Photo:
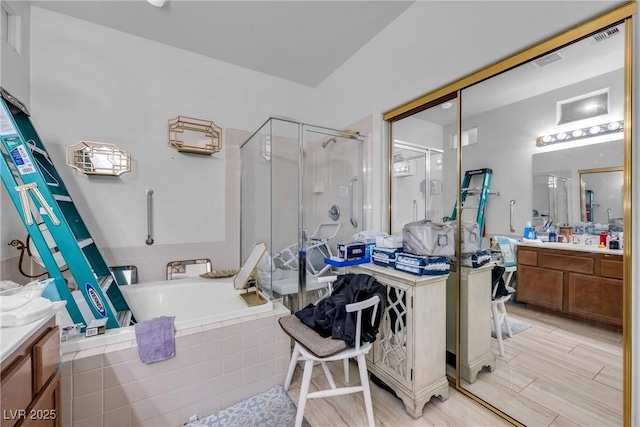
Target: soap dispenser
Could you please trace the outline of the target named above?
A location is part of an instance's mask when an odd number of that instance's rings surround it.
[[[528,221],[523,234],[523,238],[528,239],[534,239],[534,233],[532,227],[531,221]]]

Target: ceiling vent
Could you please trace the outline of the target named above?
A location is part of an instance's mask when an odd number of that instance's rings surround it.
[[[537,68],[542,68],[547,66],[551,64],[565,59],[565,56],[561,52],[557,51],[558,52],[553,52],[547,55],[537,59],[532,62],[533,66]]]
[[[592,40],[596,42],[600,42],[607,39],[620,33],[620,31],[617,27],[613,27],[606,30],[600,32],[592,36]]]

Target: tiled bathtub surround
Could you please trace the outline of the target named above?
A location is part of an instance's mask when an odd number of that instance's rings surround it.
[[[273,311],[183,330],[176,332],[176,356],[168,360],[151,364],[143,364],[139,359],[135,340],[96,348],[63,354],[62,377],[62,426],[120,427],[129,426],[178,426],[186,422],[190,416],[195,414],[200,418],[264,391],[284,382],[290,355],[290,340],[277,325],[278,318],[290,312],[277,302]]]

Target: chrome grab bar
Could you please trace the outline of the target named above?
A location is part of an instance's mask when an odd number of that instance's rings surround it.
[[[510,202],[510,232],[512,232],[512,233],[516,231],[513,225],[513,221],[514,207],[516,200],[512,199]]]
[[[147,245],[151,245],[155,242],[151,235],[152,233],[152,210],[151,212],[152,205],[152,201],[153,189],[146,189],[147,203],[147,224],[148,236],[145,242]]]
[[[418,211],[418,205],[416,200],[414,198],[413,201],[413,221],[417,221]]]
[[[357,176],[353,176],[350,181],[349,184],[349,195],[350,199],[349,204],[350,220],[351,224],[354,228],[358,228],[358,223],[353,214],[354,194],[354,183],[357,182],[358,178]]]

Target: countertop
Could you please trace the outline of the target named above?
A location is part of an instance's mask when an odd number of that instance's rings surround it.
[[[587,252],[600,253],[612,255],[622,255],[624,250],[617,250],[605,248],[600,248],[596,245],[589,245],[568,243],[546,242],[518,242],[518,246],[523,246],[563,250]]]
[[[67,303],[63,301],[62,303],[57,302],[53,311],[46,316],[33,322],[21,326],[9,327],[0,327],[0,346],[1,362],[3,361],[17,349],[31,336],[40,328],[47,323],[50,319],[54,317],[59,310],[64,308]]]

